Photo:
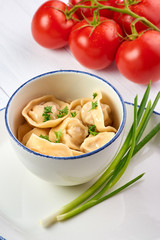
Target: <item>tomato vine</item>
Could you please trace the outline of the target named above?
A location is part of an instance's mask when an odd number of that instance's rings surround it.
[[[125,0],[124,1],[124,8],[120,8],[109,6],[105,6],[97,1],[98,0],[89,0],[91,1],[91,5],[87,6],[82,4],[76,4],[68,11],[67,15],[69,16],[76,12],[78,8],[84,8],[97,9],[98,11],[103,10],[108,10],[125,14],[129,15],[136,19],[138,19],[149,28],[160,32],[160,29],[154,25],[154,24],[144,17],[141,16],[135,13],[131,10],[130,10],[129,6],[132,5],[139,3],[141,1],[135,0],[128,0],[128,2]]]

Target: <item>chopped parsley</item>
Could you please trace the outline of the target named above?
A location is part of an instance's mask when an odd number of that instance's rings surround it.
[[[52,111],[52,106],[48,106],[44,107],[44,113],[42,115],[44,118],[44,122],[49,121],[47,120],[51,120],[51,118],[50,113],[54,113]]]
[[[88,128],[90,134],[94,136],[95,136],[100,133],[98,132],[96,132],[95,129],[95,125],[93,125],[89,126],[89,130]]]
[[[77,114],[75,110],[74,112],[71,112],[71,115],[73,118],[76,117]]]
[[[90,110],[96,109],[98,105],[97,101],[93,102],[92,103],[92,108]]]
[[[93,99],[95,99],[98,94],[96,92],[94,93],[93,94]]]
[[[67,106],[65,107],[64,108],[64,109],[59,110],[58,109],[59,113],[57,116],[57,118],[61,118],[68,114],[68,112],[69,110]]]
[[[49,136],[47,135],[42,135],[42,133],[39,137],[49,141],[50,143],[51,141],[49,140]]]
[[[60,143],[60,140],[62,136],[63,135],[61,130],[57,131],[54,131],[56,137],[56,141],[54,142],[59,143]]]

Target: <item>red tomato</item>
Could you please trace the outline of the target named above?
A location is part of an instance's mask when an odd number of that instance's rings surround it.
[[[52,49],[55,49],[63,47],[68,44],[68,38],[71,30],[74,25],[77,21],[71,19],[67,21],[65,14],[61,11],[65,11],[65,10],[67,6],[66,4],[60,1],[56,0],[51,0],[53,1],[48,1],[46,2],[42,5],[40,7],[33,16],[31,30],[32,28],[32,34],[36,42],[43,46],[44,47]],[[73,17],[77,19],[77,17],[74,13]]]
[[[117,49],[121,42],[121,37],[118,35],[122,35],[122,32],[119,26],[115,21],[102,17],[100,17],[100,24],[95,27],[96,26],[90,26],[87,21],[92,21],[92,17],[85,20],[83,20],[75,25],[73,28],[69,37],[69,46],[72,53],[79,62],[86,67],[92,69],[103,69],[110,65],[114,60]]]
[[[136,4],[129,6],[130,10],[134,12],[140,16],[147,18],[147,19],[159,28],[160,28],[160,0],[138,0],[140,1]],[[129,15],[124,14],[116,12],[114,12],[113,18],[121,27],[127,34],[131,34],[131,30],[130,25],[134,19],[134,18]],[[147,26],[140,22],[139,22],[137,23],[136,24],[136,28],[138,32],[147,29]],[[125,6],[123,5],[122,4],[122,0],[116,0],[117,2],[117,7],[122,8]]]
[[[83,14],[86,18],[90,17],[94,16],[93,15],[94,10],[89,8],[79,8],[76,12],[76,13],[80,20],[84,19]],[[75,5],[76,4],[84,5],[87,6],[91,6],[91,1],[87,1],[83,2],[82,0],[69,0],[69,3],[71,7]],[[104,17],[111,18],[112,18],[113,14],[113,11],[108,10],[106,9],[99,11],[99,15]],[[104,1],[98,1],[99,3],[104,5],[105,6],[114,6],[112,7],[116,6],[115,1],[117,0],[108,0]]]
[[[126,41],[122,43],[117,52],[116,57],[116,63],[119,70],[125,77],[134,82],[144,84],[148,84],[150,80],[153,82],[159,80],[160,80],[160,32],[158,32],[153,30],[149,30],[145,32],[140,36],[132,41]]]

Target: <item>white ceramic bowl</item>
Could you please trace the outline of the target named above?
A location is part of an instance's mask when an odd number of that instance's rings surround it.
[[[59,71],[55,71],[43,74],[33,78],[25,83],[17,89],[8,102],[5,113],[5,122],[13,146],[23,164],[33,173],[43,179],[58,185],[76,185],[87,182],[92,179],[103,171],[111,161],[115,155],[120,145],[122,139],[126,118],[126,112],[124,103],[122,98],[118,92],[110,83],[99,77],[89,73],[71,70],[61,70]],[[92,96],[93,93],[97,88],[103,91],[108,97],[114,114],[114,118],[119,122],[119,127],[117,133],[110,141],[100,148],[92,152],[84,154],[84,155],[68,157],[56,157],[40,154],[27,148],[18,141],[16,137],[17,135],[17,129],[22,120],[21,111],[28,102],[33,99],[44,95],[51,94],[59,99],[64,100],[68,99],[74,100],[74,99]]]

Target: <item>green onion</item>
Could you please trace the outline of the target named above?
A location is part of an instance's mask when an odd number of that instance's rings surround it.
[[[92,102],[92,106],[90,110],[89,111],[97,108],[98,104],[96,100],[95,102]]]
[[[69,110],[68,107],[69,106],[65,106],[63,109],[59,110],[58,109],[59,113],[57,116],[57,118],[61,118],[67,115]]]
[[[63,134],[61,130],[57,131],[54,131],[56,138],[55,144],[56,143],[60,143],[61,138]]]
[[[146,119],[144,123],[140,129],[139,132],[139,136],[137,136],[137,142],[138,142],[142,135],[146,127],[148,122],[149,122],[149,118],[150,119],[153,112],[160,98],[160,93],[159,91],[151,107],[149,112],[146,117]]]
[[[106,170],[92,186],[74,200],[64,206],[55,213],[41,221],[41,224],[45,227],[49,226],[57,221],[65,220],[103,201],[116,194],[139,179],[143,176],[143,174],[134,179],[111,193],[105,196],[103,196],[106,191],[114,186],[119,180],[126,170],[129,163],[133,155],[135,155],[144,145],[148,143],[153,136],[155,136],[160,129],[160,123],[155,126],[140,142],[140,139],[144,131],[156,105],[160,97],[160,92],[158,93],[151,107],[151,101],[148,101],[148,98],[150,90],[151,83],[149,83],[137,112],[137,95],[134,102],[134,120],[129,132],[121,148],[114,159],[110,165]],[[90,198],[94,193],[98,193],[94,197]],[[82,203],[88,199],[89,199],[86,203]]]
[[[96,126],[94,125],[92,125],[88,127],[88,130],[91,135],[95,136],[100,133],[95,131]]]
[[[127,159],[123,167],[116,169],[118,168],[115,168],[114,173],[109,181],[106,185],[93,199],[97,199],[101,196],[109,189],[117,183],[117,182],[121,177],[125,171],[130,161],[135,147],[136,139],[136,135],[137,119],[137,97],[135,98],[134,109],[134,119],[132,135],[132,143],[131,148],[128,155]]]
[[[51,120],[51,116],[50,113],[54,113],[52,111],[52,106],[48,106],[44,107],[44,113],[41,115],[44,117],[44,121],[42,122],[45,122]]]
[[[77,114],[75,110],[74,112],[71,112],[71,115],[73,118],[76,117]]]
[[[39,137],[43,139],[48,140],[50,142],[52,141],[49,140],[49,136],[47,135],[43,135],[41,133]]]
[[[82,205],[78,208],[76,208],[71,211],[64,214],[60,215],[57,216],[57,221],[63,221],[68,219],[92,207],[93,206],[94,206],[112,197],[123,190],[128,187],[132,184],[139,180],[144,174],[143,172],[142,174],[141,174],[135,178],[131,180],[117,189],[103,197],[97,200],[93,200],[89,201],[85,204]]]

